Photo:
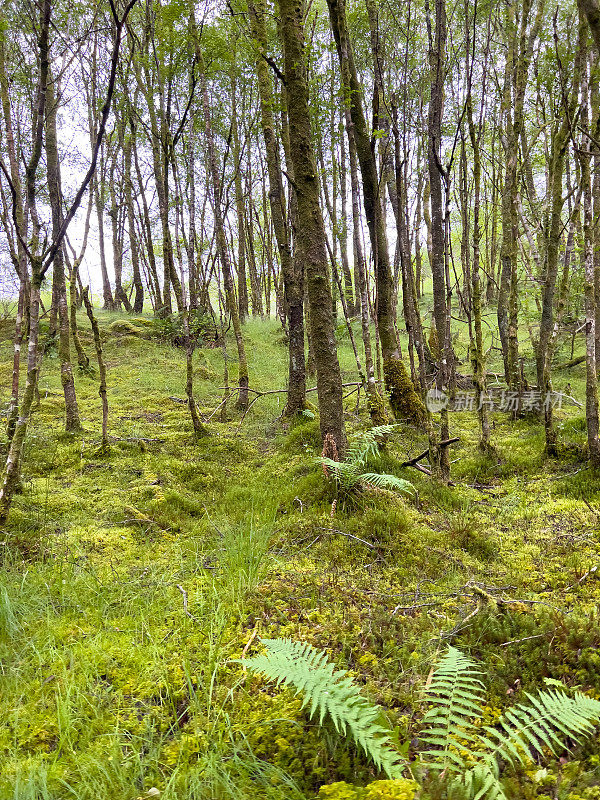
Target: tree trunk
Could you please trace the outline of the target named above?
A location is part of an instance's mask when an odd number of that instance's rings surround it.
[[[102,429],[101,452],[106,455],[109,451],[108,428],[108,413],[109,409],[107,396],[106,373],[106,368],[103,356],[102,341],[98,324],[93,311],[93,307],[89,297],[89,287],[86,287],[83,292],[83,300],[92,329],[94,340],[99,371],[99,393],[102,405]]]
[[[53,285],[56,285],[59,325],[59,343],[60,371],[65,401],[66,421],[66,432],[74,432],[82,429],[80,420],[70,356],[70,327],[67,300],[64,258],[64,250],[62,244],[57,250],[53,263]],[[63,222],[61,182],[56,124],[57,106],[58,99],[55,90],[54,78],[50,78],[47,85],[46,117],[46,151],[48,188],[51,208],[53,237],[57,238]]]
[[[210,102],[204,68],[204,61],[194,15],[194,9],[192,8],[190,17],[201,84],[205,137],[208,160],[208,169],[211,183],[214,219],[218,252],[223,274],[223,280],[228,311],[230,315],[235,336],[238,354],[238,384],[239,390],[237,407],[244,412],[248,406],[248,389],[249,383],[246,353],[235,294],[229,253],[221,204],[221,179],[212,129]]]
[[[339,457],[343,452],[345,447],[341,374],[337,355],[333,321],[331,289],[328,274],[324,223],[319,202],[319,188],[316,162],[312,144],[311,120],[307,79],[303,22],[304,6],[302,0],[280,0],[280,27],[284,56],[291,159],[294,169],[293,185],[297,201],[297,223],[295,229],[295,256],[300,266],[304,265],[310,310],[310,327],[316,365],[321,434],[325,445],[333,437]]]
[[[133,195],[132,166],[132,140],[135,135],[135,128],[131,124],[129,134],[125,133],[124,150],[123,156],[124,162],[124,196],[127,212],[128,235],[130,247],[130,253],[133,275],[134,294],[133,312],[137,314],[143,312],[144,298],[144,289],[140,272],[138,239],[136,234]]]
[[[272,221],[278,249],[283,279],[289,339],[288,378],[287,400],[284,413],[290,416],[302,412],[306,407],[306,385],[304,345],[303,278],[302,264],[292,256],[289,227],[285,205],[285,197],[273,109],[274,101],[272,81],[268,66],[263,56],[267,50],[266,15],[266,0],[250,1],[248,5],[252,34],[258,48],[256,66],[261,107],[261,126],[265,145],[267,168],[269,180],[269,201]]]
[[[237,265],[238,279],[238,300],[240,321],[244,322],[248,315],[249,311],[246,266],[246,244],[244,198],[242,186],[242,162],[240,147],[238,123],[238,114],[236,96],[237,84],[233,74],[233,60],[232,62],[231,90],[232,112],[231,126],[232,136],[232,151],[234,166],[234,181],[236,208],[238,227],[238,261]]]
[[[374,258],[377,283],[377,297],[376,304],[377,326],[382,348],[384,378],[394,416],[398,419],[422,421],[424,412],[421,401],[408,374],[400,354],[394,316],[393,295],[393,279],[388,250],[385,221],[382,206],[375,160],[369,137],[363,108],[361,87],[359,83],[348,32],[344,0],[328,0],[329,15],[339,57],[344,95],[349,105],[350,118],[356,145],[357,154],[362,176],[364,205]]]

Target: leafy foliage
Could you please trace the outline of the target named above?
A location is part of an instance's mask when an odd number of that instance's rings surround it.
[[[478,676],[482,674],[475,664],[456,648],[450,647],[436,668],[425,696],[432,704],[426,713],[424,719],[426,727],[421,736],[422,743],[426,746],[438,748],[425,753],[427,764],[440,772],[453,766],[463,767],[464,763],[458,752],[462,746],[461,740],[475,741],[472,735],[465,735],[465,731],[481,714],[481,702],[483,698],[484,685]]]
[[[382,442],[393,433],[397,425],[382,425],[374,427],[363,433],[351,443],[344,461],[340,462],[324,456],[321,457],[320,462],[327,474],[332,474],[339,488],[345,491],[353,491],[361,485],[367,485],[379,488],[400,491],[409,494],[414,494],[416,490],[412,483],[395,475],[367,472],[366,467],[369,459],[377,456]]]
[[[503,800],[505,796],[499,776],[498,758],[513,764],[531,761],[533,751],[543,757],[563,750],[569,738],[578,741],[593,733],[595,724],[600,720],[600,702],[578,691],[572,698],[559,688],[540,691],[537,696],[526,693],[529,703],[518,703],[503,714],[496,728],[482,725],[483,685],[477,664],[455,648],[450,647],[438,665],[426,690],[426,696],[431,705],[424,718],[426,726],[421,736],[422,745],[435,748],[423,753],[422,760],[429,768],[449,777],[451,796],[453,787],[461,789],[462,795],[477,800]]]
[[[242,661],[245,666],[274,682],[294,687],[297,694],[303,693],[303,707],[308,705],[311,718],[318,713],[320,725],[327,716],[332,720],[337,731],[343,735],[350,734],[354,740],[373,761],[379,769],[384,771],[391,779],[401,774],[401,756],[392,748],[390,730],[381,724],[382,713],[380,707],[362,697],[357,686],[345,670],[336,670],[335,665],[328,660],[324,652],[319,651],[310,644],[289,639],[263,639],[267,652]]]

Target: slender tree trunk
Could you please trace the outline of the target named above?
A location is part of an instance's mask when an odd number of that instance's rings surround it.
[[[102,163],[100,164],[99,176],[95,177],[93,182],[98,229],[98,241],[101,273],[102,279],[104,308],[107,310],[113,310],[115,305],[106,262],[104,231],[104,188],[102,185]]]
[[[283,279],[289,336],[288,389],[285,414],[291,416],[304,410],[306,406],[306,386],[304,340],[304,310],[303,264],[292,256],[289,226],[286,213],[285,200],[279,151],[275,128],[273,85],[268,66],[263,56],[267,51],[266,14],[266,0],[251,0],[248,4],[252,34],[258,49],[256,67],[261,107],[261,125],[265,146],[269,186],[269,201],[273,226],[278,249]]]
[[[189,313],[186,308],[183,312],[183,326],[185,342],[186,358],[186,395],[195,437],[205,436],[207,432],[200,419],[193,392],[193,364],[194,342],[190,333],[189,320]]]
[[[66,431],[74,432],[82,429],[80,420],[70,356],[70,326],[67,299],[64,257],[64,249],[62,245],[57,251],[53,263],[53,282],[57,288],[58,315],[59,321],[59,349],[61,381],[65,400],[66,422]],[[47,86],[46,117],[46,141],[47,178],[52,216],[53,237],[57,237],[63,222],[61,183],[56,124],[57,104],[58,100],[55,90],[54,78],[50,78]]]
[[[546,452],[551,456],[557,456],[557,435],[553,415],[551,371],[551,341],[554,323],[554,306],[556,285],[558,273],[559,253],[563,230],[562,212],[564,203],[563,192],[563,180],[565,157],[570,138],[570,121],[573,117],[577,90],[581,81],[582,41],[580,37],[580,44],[575,60],[573,83],[569,107],[565,109],[563,118],[556,122],[552,137],[549,169],[550,187],[550,205],[545,247],[545,258],[542,297],[542,308],[538,346],[536,356],[538,386],[542,395],[546,441]],[[587,97],[584,116],[587,123]],[[587,96],[587,83],[584,80],[584,91]]]
[[[25,299],[25,284],[22,279],[20,282],[16,318],[15,323],[15,331],[13,341],[13,362],[10,405],[7,416],[7,438],[10,444],[14,434],[19,413],[20,360],[21,348],[23,336],[23,322]]]
[[[586,370],[586,417],[588,452],[591,465],[595,470],[600,468],[599,416],[596,353],[596,323],[597,301],[595,290],[594,247],[595,242],[592,188],[590,165],[592,158],[590,138],[584,134],[579,157],[581,168],[581,183],[583,190],[585,272],[584,273],[585,310]],[[584,84],[582,88],[582,101],[583,111],[580,116],[582,126],[586,132],[588,120],[587,107],[587,88]]]
[[[231,89],[232,111],[231,127],[232,135],[232,150],[234,165],[234,182],[238,231],[238,261],[237,265],[238,281],[238,300],[240,321],[244,322],[249,312],[246,266],[246,243],[244,198],[242,186],[242,161],[239,136],[237,101],[236,97],[237,83],[233,75],[233,60],[232,63]]]
[[[489,411],[485,396],[486,388],[485,358],[482,325],[482,292],[480,274],[480,255],[481,239],[480,216],[481,192],[481,140],[484,134],[481,112],[478,130],[473,118],[472,96],[471,91],[472,71],[468,78],[468,93],[466,103],[466,113],[473,156],[473,193],[472,268],[470,273],[471,287],[471,301],[469,309],[470,356],[475,390],[475,399],[480,427],[480,435],[479,448],[483,453],[491,451]],[[467,40],[469,44],[468,0],[465,0],[466,28]]]
[[[348,32],[344,0],[328,0],[329,15],[340,62],[343,90],[350,112],[349,117],[353,130],[362,177],[364,205],[374,258],[377,282],[377,299],[376,304],[377,326],[382,348],[384,378],[389,395],[391,408],[396,418],[422,421],[424,412],[422,404],[401,358],[394,316],[393,293],[393,279],[389,256],[385,224],[375,160],[369,137],[363,108],[361,87],[359,83]]]
[[[431,213],[431,264],[433,287],[434,316],[440,360],[436,381],[438,391],[448,391],[453,359],[449,334],[448,286],[446,272],[447,245],[445,227],[443,179],[447,190],[450,177],[447,169],[442,166],[442,139],[441,134],[445,72],[445,55],[447,32],[445,0],[435,0],[435,35],[431,33],[431,23],[428,15],[430,46],[431,95],[428,116],[428,166]],[[450,477],[450,467],[448,447],[442,447],[430,436],[430,451],[432,471],[446,484]],[[440,412],[440,433],[442,441],[449,438],[447,408],[442,408]]]
[[[359,310],[354,303],[354,290],[348,256],[348,221],[347,198],[347,181],[345,136],[342,124],[340,139],[340,157],[339,172],[340,176],[341,224],[338,228],[342,269],[344,284],[344,290],[348,311],[351,316],[359,315]]]
[[[105,454],[110,450],[108,435],[108,414],[109,410],[107,397],[106,368],[103,355],[102,340],[97,320],[94,314],[93,307],[89,297],[89,287],[86,287],[83,292],[83,300],[91,326],[93,334],[99,371],[99,393],[102,405],[102,431],[101,452]]]
[[[294,169],[294,187],[297,203],[297,224],[295,230],[295,256],[300,265],[304,265],[310,310],[310,325],[316,365],[321,434],[326,448],[329,440],[333,439],[338,455],[342,454],[345,447],[341,374],[337,355],[333,322],[331,290],[328,275],[324,222],[320,206],[316,162],[313,150],[303,24],[304,6],[302,0],[279,0],[281,20],[280,27],[284,56],[291,159]]]
[[[135,137],[132,142],[132,146],[138,186],[138,196],[141,197],[143,214],[142,215],[142,228],[144,232],[146,240],[146,249],[148,260],[148,264],[149,276],[155,298],[155,313],[161,314],[164,305],[156,263],[154,252],[154,245],[148,205],[145,193],[144,184],[140,167]]]
[[[84,256],[88,240],[90,225],[90,221],[93,204],[93,194],[90,190],[88,200],[88,204],[84,226],[83,243],[78,257],[73,250],[73,262],[70,267],[69,294],[69,308],[70,330],[71,336],[76,349],[79,368],[85,372],[89,367],[89,359],[82,345],[79,335],[76,313],[78,305],[77,290],[77,283],[79,279],[79,268]]]
[[[125,136],[123,157],[124,163],[124,198],[126,202],[128,234],[133,275],[134,294],[133,312],[137,314],[143,312],[144,298],[144,289],[140,273],[138,240],[136,234],[133,195],[132,166],[132,139],[135,135],[135,128],[130,125],[130,131]]]
[[[23,321],[28,295],[27,255],[21,239],[25,240],[27,233],[27,220],[24,212],[22,187],[12,117],[9,89],[9,82],[5,60],[5,37],[0,33],[0,96],[4,120],[4,126],[11,178],[14,193],[13,200],[14,220],[22,235],[17,238],[17,258],[15,267],[19,281],[19,291],[13,343],[13,359],[11,399],[7,417],[7,435],[9,444],[13,437],[19,413],[20,360],[23,335]],[[4,21],[0,13],[0,23]]]
[[[358,172],[358,162],[352,126],[348,108],[346,110],[346,129],[348,141],[351,187],[353,230],[353,246],[355,266],[357,270],[358,278],[355,285],[359,293],[361,328],[365,360],[367,405],[373,425],[377,426],[387,422],[387,416],[383,399],[380,394],[376,383],[369,324],[370,320],[366,267],[360,232],[360,192]]]
[[[221,180],[212,130],[210,99],[204,69],[204,61],[192,7],[190,19],[194,39],[197,63],[199,67],[201,86],[205,136],[212,193],[214,218],[218,253],[223,274],[223,280],[228,311],[230,315],[235,336],[238,354],[238,384],[239,390],[237,406],[242,412],[248,408],[248,390],[249,382],[247,361],[244,342],[234,289],[232,273],[221,203]]]
[[[13,497],[20,483],[20,471],[22,450],[30,419],[37,386],[39,367],[38,349],[41,270],[41,259],[35,255],[30,259],[32,270],[30,289],[29,320],[29,331],[26,384],[20,409],[0,482],[0,527],[5,524],[12,504]]]

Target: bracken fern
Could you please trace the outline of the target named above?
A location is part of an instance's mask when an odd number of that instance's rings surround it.
[[[432,704],[424,716],[425,729],[421,735],[421,742],[427,747],[437,748],[424,754],[427,764],[433,769],[443,771],[455,765],[461,768],[465,765],[457,751],[463,746],[459,740],[475,741],[475,737],[467,732],[474,720],[481,716],[481,705],[485,688],[478,676],[482,674],[475,663],[457,649],[450,647],[437,666],[426,692],[426,699]]]
[[[416,490],[411,482],[391,474],[386,474],[366,472],[365,468],[369,459],[378,455],[382,441],[391,435],[397,426],[393,425],[383,425],[372,428],[361,434],[350,444],[344,461],[337,461],[325,456],[320,457],[320,462],[327,474],[331,474],[337,482],[339,488],[345,491],[351,491],[362,485],[372,486],[378,488],[400,491],[409,494],[414,494]]]
[[[543,757],[565,749],[567,740],[581,741],[583,737],[591,735],[600,717],[600,702],[580,692],[571,697],[561,690],[540,691],[537,696],[526,693],[529,703],[519,703],[506,711],[495,727],[481,725],[484,687],[477,664],[455,648],[449,647],[436,669],[425,694],[431,705],[424,718],[426,726],[419,739],[428,750],[422,753],[421,762],[448,779],[450,798],[454,795],[479,800],[506,800],[499,775],[498,758],[511,763],[532,761],[532,751]]]
[[[402,770],[402,758],[391,744],[391,731],[382,725],[382,708],[361,697],[359,688],[346,671],[337,669],[327,658],[325,653],[317,650],[310,644],[289,639],[263,639],[267,652],[241,661],[245,666],[275,682],[294,687],[297,694],[303,694],[303,707],[308,706],[311,718],[317,714],[320,725],[329,716],[340,735],[350,734],[354,740],[374,762],[376,766],[391,778],[400,777]]]

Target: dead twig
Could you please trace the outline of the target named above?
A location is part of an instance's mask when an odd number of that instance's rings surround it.
[[[540,638],[542,638],[547,634],[537,634],[539,635],[534,635],[526,637],[520,639],[512,640],[500,644],[501,647],[505,647],[513,644],[517,644],[523,642]]]
[[[186,591],[180,584],[176,584],[176,588],[182,593],[183,601],[183,610],[185,615],[191,619],[197,621],[196,617],[191,614],[188,609],[188,596]]]
[[[598,565],[594,565],[591,569],[586,572],[578,581],[571,585],[567,587],[564,591],[569,591],[581,585],[586,582],[588,578],[596,574],[598,570]]]

